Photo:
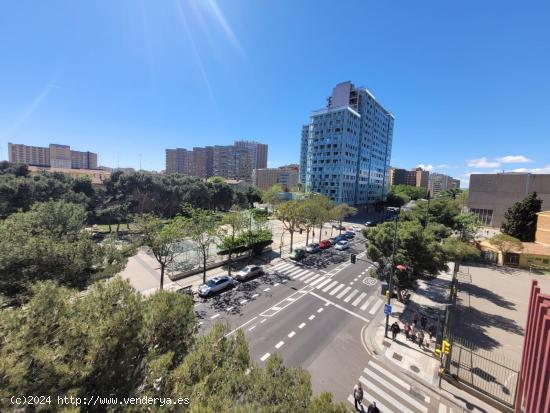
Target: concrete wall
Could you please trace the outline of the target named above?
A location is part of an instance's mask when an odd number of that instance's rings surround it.
[[[504,219],[504,215],[507,209],[517,202],[522,200],[530,193],[535,191],[543,201],[542,210],[550,210],[550,174],[505,173],[497,174],[471,174],[470,181],[468,205],[468,209],[484,209],[493,211],[491,226],[496,227],[500,227]]]

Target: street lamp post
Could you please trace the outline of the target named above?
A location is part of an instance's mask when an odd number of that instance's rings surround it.
[[[388,284],[387,301],[388,306],[391,304],[392,286],[392,282],[394,274],[395,262],[395,252],[397,235],[398,223],[400,208],[390,207],[389,206],[388,210],[393,211],[399,211],[395,219],[394,233],[392,249],[392,259],[390,276]],[[389,321],[389,314],[386,314],[385,335],[386,339],[388,337]]]

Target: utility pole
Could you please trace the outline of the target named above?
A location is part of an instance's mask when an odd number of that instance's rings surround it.
[[[392,250],[391,269],[390,276],[388,284],[387,299],[387,305],[391,305],[392,286],[392,282],[394,274],[395,262],[395,254],[397,234],[399,216],[400,212],[400,208],[391,207],[387,210],[394,211],[399,211],[395,219],[394,233]],[[386,339],[388,337],[389,321],[389,314],[386,314],[385,335]]]

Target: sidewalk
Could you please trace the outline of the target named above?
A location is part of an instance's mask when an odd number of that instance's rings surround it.
[[[400,369],[403,373],[432,391],[461,407],[463,411],[490,413],[500,411],[468,393],[443,380],[439,388],[439,373],[440,361],[433,353],[435,346],[435,335],[430,341],[429,334],[425,333],[425,341],[427,345],[420,348],[418,344],[406,339],[404,332],[404,323],[408,322],[412,325],[413,313],[420,312],[435,320],[439,311],[444,311],[448,289],[451,281],[452,273],[440,274],[437,279],[429,281],[420,280],[416,292],[412,293],[408,305],[401,303],[396,300],[392,300],[392,313],[389,318],[389,326],[397,321],[401,330],[394,342],[391,338],[391,330],[388,328],[388,338],[384,338],[385,326],[385,317],[381,318],[378,324],[364,330],[363,338],[369,350],[377,356],[382,356],[389,362]],[[433,320],[429,319],[427,325]]]

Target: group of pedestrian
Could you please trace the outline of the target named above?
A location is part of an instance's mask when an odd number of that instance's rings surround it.
[[[365,412],[363,405],[363,396],[364,398],[362,386],[360,382],[358,382],[354,387],[354,394],[355,408],[356,410],[361,412]],[[380,411],[376,405],[376,401],[373,401],[368,407],[366,411],[366,413],[380,413]]]
[[[427,348],[431,340],[435,334],[435,325],[432,324],[428,325],[428,321],[425,315],[420,315],[416,312],[414,312],[412,325],[407,321],[404,326],[404,332],[407,340],[410,340],[417,344],[422,349],[426,343]],[[395,341],[398,334],[402,331],[397,321],[396,321],[391,326],[392,340]],[[425,332],[429,333],[429,341],[425,342]]]

